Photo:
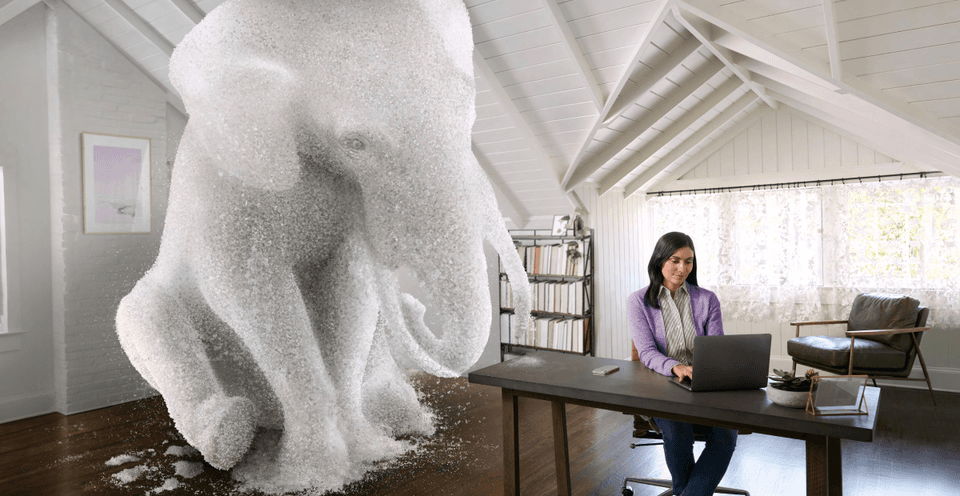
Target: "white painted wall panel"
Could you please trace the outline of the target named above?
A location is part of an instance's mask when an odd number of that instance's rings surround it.
[[[726,137],[729,141],[685,175],[682,179],[699,179],[745,175],[762,175],[775,178],[777,174],[845,168],[849,169],[877,164],[888,164],[895,161],[888,156],[850,138],[836,134],[787,111],[772,112],[736,137]],[[777,181],[761,181],[757,183]]]
[[[644,284],[646,260],[650,253],[643,253],[643,241],[641,220],[642,198],[636,195],[624,200],[620,191],[612,191],[598,198],[596,189],[590,186],[581,186],[577,191],[591,213],[587,219],[587,227],[595,229],[596,241],[595,263],[596,267],[595,285],[597,348],[597,356],[622,359],[629,356],[630,350],[625,306],[627,297]]]

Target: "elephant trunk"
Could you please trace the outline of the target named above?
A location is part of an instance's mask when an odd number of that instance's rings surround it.
[[[462,197],[455,200],[456,205],[446,212],[456,212],[459,222],[453,222],[417,241],[419,255],[412,265],[412,269],[429,291],[443,327],[439,334],[432,332],[423,322],[424,306],[412,296],[408,295],[383,295],[385,315],[402,315],[402,322],[387,323],[385,327],[392,343],[422,369],[437,376],[454,377],[461,375],[480,357],[491,333],[491,295],[483,246],[484,239],[496,249],[513,286],[517,328],[514,333],[525,333],[528,326],[531,297],[527,276],[497,205],[493,191],[483,171],[471,154],[465,172],[464,183],[473,187],[463,191],[465,197],[475,200],[464,202]]]

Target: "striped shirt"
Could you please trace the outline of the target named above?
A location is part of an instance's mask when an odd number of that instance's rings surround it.
[[[684,282],[671,298],[671,291],[662,285],[658,296],[666,335],[667,356],[685,365],[692,365],[694,339],[696,335],[693,322],[691,303],[686,281]]]

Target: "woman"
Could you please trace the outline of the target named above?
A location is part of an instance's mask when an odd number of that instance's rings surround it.
[[[693,240],[684,233],[672,232],[664,235],[658,240],[648,264],[650,285],[632,294],[628,300],[628,316],[630,331],[641,361],[649,368],[664,375],[692,379],[692,353],[694,336],[723,334],[719,301],[715,294],[697,285],[697,267]],[[663,434],[665,458],[672,477],[674,495],[690,496],[713,495],[728,466],[736,445],[737,431],[656,418],[654,421]],[[696,433],[706,436],[706,446],[699,459],[694,461],[693,446]]]

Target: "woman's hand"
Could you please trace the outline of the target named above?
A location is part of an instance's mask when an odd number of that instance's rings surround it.
[[[692,381],[692,366],[685,365],[681,364],[676,364],[672,369],[672,373],[678,377],[682,381],[686,377]]]

